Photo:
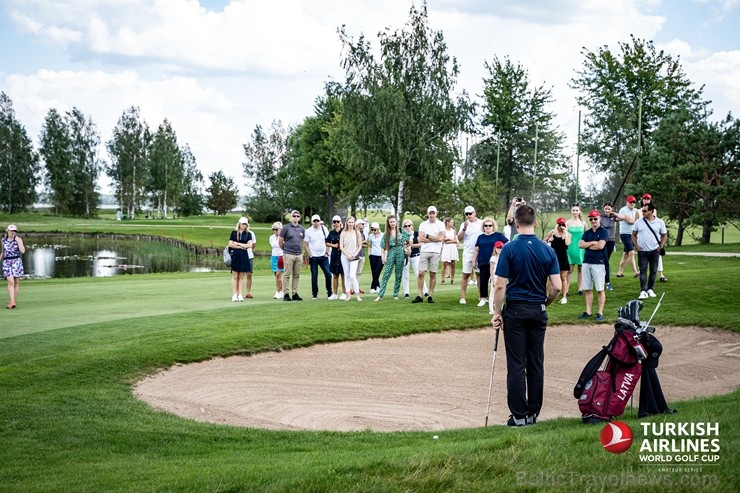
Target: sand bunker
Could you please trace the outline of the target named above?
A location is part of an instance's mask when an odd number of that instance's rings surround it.
[[[322,345],[282,352],[224,358],[188,365],[179,365],[144,379],[135,387],[135,394],[153,407],[195,420],[240,426],[288,430],[374,430],[379,431],[422,430],[426,431],[483,426],[488,392],[494,331],[490,329],[455,331]],[[668,402],[731,392],[738,388],[737,370],[740,357],[740,333],[689,327],[659,328],[656,334],[664,346],[658,373]],[[540,419],[580,416],[572,389],[584,365],[610,338],[613,332],[612,325],[592,326],[555,326],[548,329],[545,345],[545,399]],[[505,402],[506,356],[502,336],[498,350],[489,423],[503,424],[510,413]],[[639,388],[635,393],[635,415],[637,404]]]

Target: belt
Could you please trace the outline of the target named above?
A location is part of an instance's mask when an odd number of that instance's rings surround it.
[[[506,300],[505,305],[543,305],[545,302],[545,300],[539,301],[529,301],[511,300],[513,301]]]
[[[19,256],[14,256],[12,257],[4,257],[4,260],[9,260],[18,259],[21,257]]]

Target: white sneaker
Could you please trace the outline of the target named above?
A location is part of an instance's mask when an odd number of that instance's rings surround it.
[[[459,301],[459,304],[465,305],[466,304],[466,300],[465,298],[461,298]]]
[[[644,299],[648,298],[649,295],[648,294],[646,291],[641,291],[641,292],[638,298],[640,299]]]
[[[282,292],[278,291],[276,291],[274,296],[273,299],[282,299],[283,297]]]
[[[238,296],[238,300],[239,302],[243,302],[244,301],[244,297],[240,294]]]
[[[369,293],[371,294],[375,294],[377,291],[374,289],[370,289]]]
[[[335,294],[333,294],[327,298],[329,299],[327,300],[337,300],[338,298],[339,297]]]
[[[653,298],[657,296],[652,289],[649,289],[647,292],[648,296]]]
[[[235,293],[232,297],[231,301],[234,302],[240,301],[238,299],[238,295],[236,294]]]
[[[482,307],[486,305],[488,300],[482,299],[478,302],[477,307]]]
[[[343,301],[347,299],[347,294],[344,293],[343,292],[339,298],[339,300],[342,300]]]
[[[559,303],[560,304],[567,304],[567,298],[562,298]]]
[[[469,280],[468,283],[468,285],[476,285],[477,281],[473,280]]]

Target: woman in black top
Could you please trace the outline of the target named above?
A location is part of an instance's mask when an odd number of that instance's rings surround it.
[[[242,290],[247,272],[252,272],[252,262],[248,254],[248,249],[253,247],[253,236],[249,229],[248,219],[245,217],[241,217],[237,224],[235,230],[231,234],[228,245],[231,251],[232,295],[232,302],[244,301]]]

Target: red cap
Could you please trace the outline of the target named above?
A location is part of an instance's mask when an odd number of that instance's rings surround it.
[[[499,248],[504,246],[504,243],[502,241],[498,241],[494,243],[494,248]]]
[[[636,198],[633,196],[628,196],[626,200],[628,203],[632,202],[636,202]]]
[[[557,218],[556,223],[557,224],[565,224],[566,222],[566,220],[564,218],[560,217],[561,218]]]
[[[648,193],[644,193],[646,194],[643,194],[642,199],[647,199],[652,200],[652,196]]]
[[[600,217],[600,215],[599,211],[594,209],[589,212],[588,217]]]

